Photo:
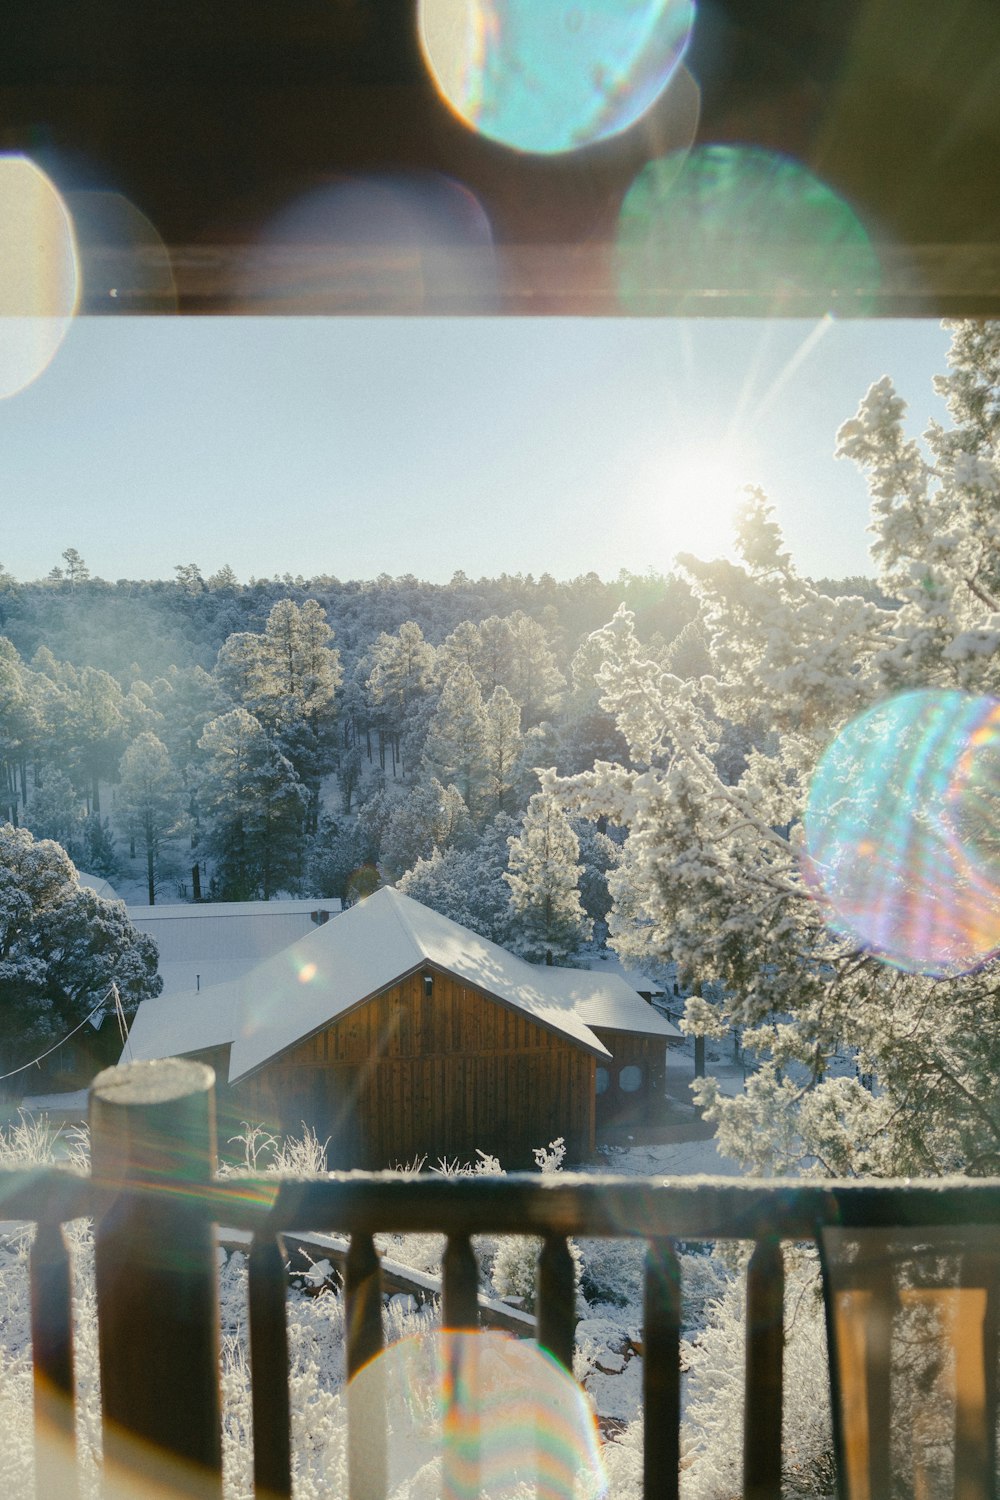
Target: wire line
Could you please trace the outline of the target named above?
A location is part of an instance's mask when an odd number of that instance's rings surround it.
[[[0,1076],[0,1081],[10,1078],[39,1064],[68,1041],[89,1022],[105,1005],[109,997],[113,995],[117,998],[117,987],[113,984],[110,988],[87,1016],[69,1033],[47,1050],[31,1061]]]

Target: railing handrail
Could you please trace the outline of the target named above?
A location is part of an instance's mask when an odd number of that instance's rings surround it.
[[[562,1172],[555,1176],[529,1173],[468,1177],[388,1172],[352,1172],[301,1176],[266,1174],[222,1176],[205,1183],[188,1183],[182,1178],[134,1181],[128,1189],[137,1199],[161,1202],[173,1194],[204,1217],[232,1229],[275,1234],[300,1230],[359,1232],[448,1232],[451,1228],[478,1233],[562,1234],[622,1238],[810,1240],[822,1226],[903,1228],[913,1226],[1000,1225],[1000,1178],[846,1180],[805,1177],[765,1179],[706,1176],[662,1177]],[[0,1168],[0,1220],[64,1222],[103,1214],[122,1187],[72,1168],[55,1166],[25,1169]]]

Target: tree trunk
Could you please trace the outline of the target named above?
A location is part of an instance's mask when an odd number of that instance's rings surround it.
[[[200,865],[196,860],[191,869],[193,899],[196,901],[201,901],[201,878]]]
[[[91,804],[92,812],[100,817],[101,808],[100,804],[99,783],[99,777],[95,775],[92,781],[92,795]]]
[[[154,852],[151,845],[147,845],[147,878],[149,905],[155,905],[155,884],[154,861]]]

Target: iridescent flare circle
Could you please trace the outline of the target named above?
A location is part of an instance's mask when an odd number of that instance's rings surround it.
[[[446,1331],[410,1337],[388,1347],[352,1379],[346,1410],[374,1493],[384,1493],[392,1500],[428,1500],[445,1494],[453,1500],[490,1496],[490,1500],[524,1500],[525,1495],[554,1500],[602,1500],[607,1490],[594,1419],[583,1391],[554,1359],[534,1345],[491,1331]]]
[[[620,211],[615,257],[619,296],[625,311],[639,313],[705,311],[707,298],[737,315],[765,315],[777,312],[813,317],[837,310],[854,316],[869,311],[880,281],[879,259],[864,227],[847,203],[803,166],[789,158],[756,147],[709,144],[689,152],[671,152],[645,165],[629,188]]]
[[[876,706],[849,724],[822,755],[812,780],[805,810],[805,876],[825,906],[829,926],[859,946],[904,971],[944,978],[971,972],[1000,952],[1000,701],[949,690],[911,691]]]
[[[441,95],[465,122],[485,136],[516,149],[536,153],[555,153],[583,147],[622,131],[634,124],[666,88],[686,50],[694,18],[694,0],[585,0],[581,3],[563,3],[559,0],[420,0],[418,15],[423,53]]]

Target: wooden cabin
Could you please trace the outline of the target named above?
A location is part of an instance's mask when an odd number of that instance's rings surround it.
[[[597,1114],[596,1067],[615,1068],[614,1045],[631,1061],[636,1039],[660,1053],[675,1030],[616,977],[530,964],[388,887],[263,962],[239,979],[201,991],[143,1002],[134,1022],[125,1057],[197,1056],[216,1067],[224,1122],[254,1121],[293,1134],[307,1123],[326,1141],[330,1167],[373,1167],[444,1159],[475,1160],[477,1150],[495,1155],[509,1168],[531,1166],[533,1149],[564,1136],[570,1160],[583,1161],[593,1152]]]
[[[486,1150],[512,1165],[530,1166],[532,1148],[564,1135],[572,1158],[589,1156],[594,1144],[594,1051],[573,1037],[534,1021],[530,1016],[445,971],[427,965],[276,1058],[234,1086],[242,1107],[255,1119],[276,1119],[293,1131],[303,1118],[313,1124],[321,1139],[330,1137],[330,1165],[381,1165],[445,1159],[476,1160],[476,1150]]]

